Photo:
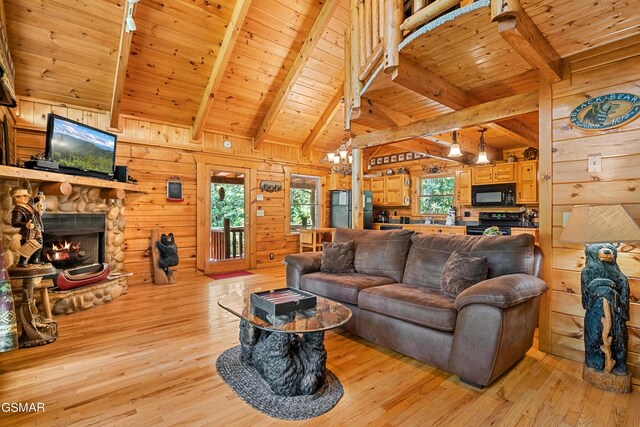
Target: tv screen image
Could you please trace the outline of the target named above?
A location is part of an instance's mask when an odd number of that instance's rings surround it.
[[[51,113],[48,118],[46,149],[46,157],[59,163],[61,171],[73,174],[86,175],[112,179],[115,168],[115,159],[116,135],[111,134]]]

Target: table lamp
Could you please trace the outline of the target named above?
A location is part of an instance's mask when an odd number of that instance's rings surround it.
[[[585,310],[584,327],[585,361],[583,367],[583,379],[593,385],[604,390],[624,393],[631,392],[631,375],[627,370],[628,336],[626,323],[629,319],[629,282],[617,264],[617,250],[621,243],[640,242],[640,228],[636,222],[622,205],[587,205],[574,206],[559,241],[585,244],[585,263],[581,273],[581,282],[582,304]]]

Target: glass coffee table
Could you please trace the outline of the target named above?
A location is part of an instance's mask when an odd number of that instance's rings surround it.
[[[219,306],[240,318],[241,362],[254,367],[276,395],[283,396],[313,395],[323,384],[326,376],[326,351],[324,345],[324,332],[345,324],[351,317],[351,310],[342,304],[317,296],[317,304],[313,309],[300,310],[279,316],[271,316],[253,306],[250,301],[250,291],[229,293],[218,300]]]

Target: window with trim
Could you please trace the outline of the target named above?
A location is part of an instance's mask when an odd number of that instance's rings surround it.
[[[447,214],[454,203],[454,176],[441,176],[439,177],[429,178],[425,177],[420,179],[419,196],[419,214]]]
[[[319,226],[320,212],[320,177],[299,175],[292,174],[290,178],[290,230],[294,232],[300,229],[311,228]]]

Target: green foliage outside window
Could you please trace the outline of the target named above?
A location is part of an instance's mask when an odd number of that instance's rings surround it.
[[[317,226],[318,198],[317,190],[319,179],[314,177],[304,177],[298,176],[295,180],[296,176],[292,175],[290,190],[290,226],[291,230],[296,230],[302,228],[311,228]]]
[[[211,183],[211,228],[223,228],[223,219],[230,218],[230,227],[240,227],[244,226],[244,208],[245,202],[244,185],[236,184],[229,184]],[[224,200],[220,201],[220,192],[219,188],[224,188]]]
[[[420,181],[420,214],[447,214],[453,204],[454,198],[454,177],[439,177],[437,178],[422,178]]]

